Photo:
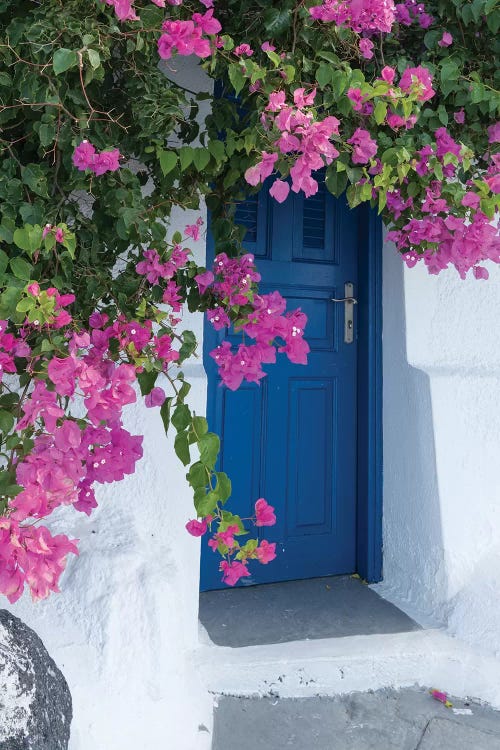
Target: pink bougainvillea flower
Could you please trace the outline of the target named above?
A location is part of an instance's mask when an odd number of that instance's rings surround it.
[[[255,504],[256,522],[256,526],[273,526],[276,522],[276,516],[274,512],[274,507],[268,504],[264,498],[259,498]]]
[[[467,192],[462,199],[460,203],[464,206],[469,207],[476,209],[480,206],[480,197],[477,193],[471,192]]]
[[[133,8],[131,0],[106,0],[106,4],[113,6],[116,14],[119,20],[124,21],[126,20],[131,21],[136,21],[140,20]]]
[[[375,31],[390,32],[395,19],[395,8],[393,0],[357,0],[353,2],[349,0],[324,0],[321,4],[310,8],[309,12],[313,18],[325,22],[334,22],[337,26],[345,25],[357,32],[364,31]]]
[[[277,112],[282,109],[285,105],[286,101],[286,96],[285,92],[280,90],[272,92],[269,96],[269,101],[266,107],[266,111]]]
[[[262,51],[267,52],[274,52],[277,48],[268,41],[265,41],[261,46]]]
[[[353,109],[357,111],[361,110],[364,99],[360,88],[349,88],[347,92],[347,96],[352,103]]]
[[[196,241],[198,241],[200,236],[200,229],[203,224],[203,220],[199,216],[195,224],[187,225],[184,231],[186,236],[191,238]]]
[[[432,75],[428,69],[422,66],[407,68],[402,74],[399,85],[402,90],[408,93],[414,90],[417,92],[417,97],[419,101],[426,101],[432,98],[436,94],[432,87]]]
[[[217,331],[221,330],[226,327],[230,325],[230,320],[228,316],[225,311],[221,308],[218,307],[214,309],[207,311],[207,318]]]
[[[476,279],[480,279],[487,280],[489,277],[489,273],[487,269],[481,266],[474,266],[472,270],[473,274]]]
[[[244,562],[234,561],[230,562],[223,560],[220,564],[220,569],[223,573],[223,582],[230,586],[234,586],[241,578],[250,576],[250,574],[245,563]]]
[[[453,41],[453,37],[451,33],[445,31],[442,36],[440,40],[438,41],[438,45],[441,47],[447,47],[451,45]]]
[[[279,204],[285,201],[289,193],[290,189],[288,182],[277,179],[274,182],[269,191],[269,193]]]
[[[377,153],[377,143],[371,137],[369,132],[361,128],[357,128],[353,135],[353,136],[346,141],[354,146],[352,158],[353,163],[358,164],[365,164]]]
[[[390,66],[386,66],[382,69],[381,74],[381,78],[388,83],[391,84],[394,82],[396,73],[395,69]]]
[[[484,179],[489,188],[492,193],[496,194],[500,194],[500,173]]]
[[[195,520],[191,520],[187,523],[185,527],[188,532],[193,536],[198,537],[202,536],[206,533],[208,526],[206,518],[201,521]]]
[[[211,8],[204,13],[205,14],[194,13],[192,17],[193,22],[201,29],[203,33],[210,35],[218,34],[222,29],[220,22],[215,18],[213,16],[214,10]]]
[[[432,24],[434,20],[434,19],[431,15],[424,12],[418,15],[418,22],[421,28],[425,29],[429,28]]]
[[[250,185],[255,186],[264,181],[273,172],[274,166],[278,158],[278,153],[273,153],[261,152],[262,160],[254,166],[247,169],[245,173],[245,179]]]
[[[305,95],[305,88],[299,88],[294,90],[293,96],[295,105],[300,108],[307,106],[312,106],[314,102],[316,95],[316,88],[314,88],[309,94]]]
[[[263,539],[255,551],[257,558],[262,564],[266,564],[270,562],[276,558],[276,543],[270,543]]]
[[[210,271],[205,271],[204,273],[196,275],[195,278],[196,283],[197,283],[200,294],[204,294],[213,282],[214,280],[214,274]]]
[[[366,59],[371,60],[374,56],[373,50],[374,44],[370,39],[366,38],[362,38],[359,43],[359,47],[361,55]]]
[[[500,142],[500,121],[499,121],[488,127],[488,143],[495,143]]]
[[[155,407],[160,406],[165,402],[166,396],[164,390],[160,387],[154,387],[149,394],[145,395],[145,403],[146,407],[151,408]]]
[[[455,112],[453,116],[456,123],[459,124],[463,124],[465,121],[465,113],[463,108],[461,108],[461,109],[456,112]]]
[[[94,146],[86,140],[83,140],[75,149],[72,158],[73,164],[78,170],[83,171],[89,169],[93,166],[96,154],[96,150]]]
[[[103,175],[107,172],[112,172],[117,171],[120,167],[119,161],[121,157],[121,155],[118,149],[114,149],[107,151],[103,151],[95,156],[93,164],[91,168],[97,176]]]
[[[244,43],[235,47],[233,51],[235,55],[240,56],[244,56],[242,55],[249,57],[253,55],[254,54],[254,50],[248,44]]]

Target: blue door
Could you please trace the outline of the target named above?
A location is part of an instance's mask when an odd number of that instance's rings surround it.
[[[322,183],[316,196],[306,199],[291,193],[281,206],[268,196],[266,189],[238,205],[237,221],[248,228],[243,246],[255,255],[263,292],[278,290],[287,300],[287,310],[299,307],[309,316],[305,336],[311,348],[308,366],[292,365],[284,355],[279,355],[276,365],[265,366],[268,374],[259,385],[245,383],[235,393],[220,385],[212,358],[204,356],[209,381],[208,400],[208,421],[221,437],[220,470],[227,472],[232,481],[231,510],[245,518],[252,515],[254,501],[261,496],[276,508],[277,525],[256,530],[261,537],[277,543],[277,558],[270,564],[249,563],[252,578],[242,579],[246,585],[355,572],[356,566],[356,383],[357,343],[344,343],[344,305],[330,300],[344,297],[344,284],[351,281],[356,296],[358,226],[355,212],[349,210],[343,198],[335,200]],[[205,537],[202,541],[201,590],[224,588],[218,568],[220,556],[210,550]],[[205,350],[206,354],[226,337],[232,340],[231,331],[216,333],[208,323],[205,329]]]

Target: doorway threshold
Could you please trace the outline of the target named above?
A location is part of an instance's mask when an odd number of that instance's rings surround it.
[[[334,576],[204,592],[200,594],[199,618],[214,645],[235,648],[309,640],[365,635],[405,633],[422,629],[411,618],[371,589],[356,576]]]

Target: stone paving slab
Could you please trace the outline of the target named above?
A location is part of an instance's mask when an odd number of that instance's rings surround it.
[[[429,696],[427,688],[411,688],[402,690],[380,690],[330,698],[282,699],[277,697],[255,698],[220,697],[216,709],[212,750],[289,750],[500,750],[500,713],[481,705],[470,703],[471,715],[456,715]],[[467,707],[463,701],[453,700],[455,709]]]
[[[496,735],[466,726],[462,723],[441,719],[433,719],[429,723],[423,735],[422,740],[418,746],[418,750],[500,750],[500,735]]]
[[[335,576],[205,592],[200,595],[199,618],[214,643],[222,646],[237,647],[288,642],[297,640],[330,638],[356,635],[385,634],[407,632],[420,629],[414,621],[392,604],[382,598],[355,576]]]

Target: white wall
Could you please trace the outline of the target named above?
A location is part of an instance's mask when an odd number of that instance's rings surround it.
[[[429,276],[423,266],[406,270],[391,245],[384,247],[384,581],[377,590],[404,604],[421,618],[447,625],[450,633],[500,656],[500,479],[498,474],[500,439],[500,329],[497,318],[500,307],[500,269],[491,263],[489,281],[461,280],[452,269],[437,277]]]
[[[113,486],[99,488],[99,508],[89,517],[64,508],[50,528],[80,539],[80,558],[71,560],[62,579],[62,593],[35,605],[26,596],[11,609],[39,634],[67,680],[73,697],[74,714],[70,750],[206,750],[211,746],[212,700],[197,673],[192,655],[198,643],[199,541],[188,535],[183,525],[193,516],[192,496],[185,478],[185,470],[173,452],[172,441],[166,439],[158,410],[138,404],[126,412],[126,427],[134,434],[144,434],[144,454],[135,475]],[[184,326],[194,330],[200,343],[198,356],[182,369],[193,386],[188,402],[199,415],[206,413],[206,378],[202,363],[202,316],[184,314]],[[199,69],[188,57],[181,69],[183,84],[192,89],[205,85]],[[200,214],[206,222],[206,210],[178,213],[171,232],[195,221]],[[205,237],[193,246],[199,264],[205,263]]]

